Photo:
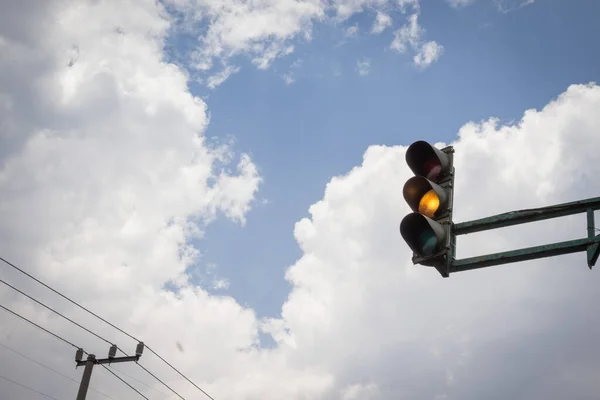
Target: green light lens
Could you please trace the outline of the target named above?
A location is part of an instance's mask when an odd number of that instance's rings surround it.
[[[424,256],[429,256],[434,254],[437,246],[437,238],[435,234],[432,230],[428,230],[421,233],[418,239],[420,248],[421,248]]]

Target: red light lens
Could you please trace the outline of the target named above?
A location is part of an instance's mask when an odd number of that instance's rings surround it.
[[[430,180],[435,181],[438,179],[442,171],[442,167],[440,161],[436,159],[429,159],[429,160],[425,162],[424,167],[427,172],[426,173],[425,177]]]

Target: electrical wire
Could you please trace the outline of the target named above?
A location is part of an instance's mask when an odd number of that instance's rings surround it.
[[[197,385],[186,376],[177,369],[162,357],[148,346],[146,344],[146,348],[166,364],[170,367],[182,377],[195,387],[197,389],[200,391],[211,400],[215,400],[215,399]]]
[[[134,340],[138,342],[141,341],[103,318],[71,299],[30,274],[0,256],[0,261],[1,261],[27,276],[56,294],[97,318],[122,333]]]
[[[148,346],[146,344],[146,348],[165,363],[181,376],[195,387],[210,399],[215,400],[215,399],[197,385],[186,376],[177,369],[158,354]]]
[[[26,318],[2,305],[0,305],[0,308],[28,322],[34,326],[40,329],[58,339],[78,349],[80,349],[78,346],[56,334]],[[140,392],[126,381],[108,368],[103,364],[99,364],[103,367],[109,372],[135,391],[142,397],[147,400],[150,400]],[[33,391],[43,396],[45,396],[54,400],[59,400],[50,396],[31,388],[25,386],[17,382],[13,381],[6,377],[0,376],[0,377],[25,388]],[[89,354],[88,353],[84,351],[85,354]]]
[[[139,391],[134,387],[118,375],[109,368],[104,365],[105,364],[99,364],[103,367],[109,372],[120,380],[128,386],[142,397],[147,400],[150,400],[145,396]]]
[[[80,347],[76,345],[64,338],[55,333],[54,333],[30,320],[0,304],[0,308],[18,317],[34,326],[43,331],[68,344],[72,346],[77,349]]]
[[[91,311],[65,295],[18,267],[12,263],[1,257],[0,260],[1,261],[25,275],[32,279],[61,297],[102,321],[118,331],[139,343],[141,341],[132,335]],[[215,400],[215,399],[202,389],[185,375],[146,344],[145,343],[145,348],[152,353],[162,361],[210,399]]]
[[[12,383],[23,388],[36,393],[47,398],[54,400],[59,400],[47,394],[22,384],[4,376],[0,375],[0,378]]]
[[[168,385],[151,372],[143,366],[141,364],[138,363],[136,364],[140,367],[150,375],[166,387],[172,392],[176,395],[183,400],[185,400],[185,398],[183,397]]]
[[[55,373],[77,384],[81,383],[65,374],[61,373],[61,372],[38,361],[25,355],[14,349],[1,343],[0,342],[0,346],[20,356],[29,361],[34,363]],[[90,390],[109,399],[114,400],[115,399],[106,394],[99,391],[94,388],[89,387],[89,391]]]
[[[111,369],[122,375],[123,375],[147,387],[151,389],[164,396],[168,396],[167,394],[144,382],[134,377],[119,369],[115,368],[115,366],[114,365],[110,365]]]
[[[88,329],[61,313],[24,292],[1,279],[0,278],[0,283],[4,284],[17,292],[56,314],[75,325],[98,338],[102,340],[110,345],[113,345],[113,343],[92,331]]]
[[[40,305],[51,311],[70,322],[84,330],[112,345],[112,343],[90,330],[78,323],[69,318],[45,304],[29,295],[21,290],[8,283],[1,279],[0,278],[0,283],[1,283],[7,286]],[[144,370],[181,399],[186,400],[182,396],[151,372],[141,365],[139,366]],[[128,356],[126,352],[121,349],[117,347],[122,353]]]

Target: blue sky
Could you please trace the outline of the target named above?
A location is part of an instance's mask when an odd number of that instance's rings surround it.
[[[426,38],[437,41],[445,47],[442,57],[427,69],[416,68],[409,56],[389,50],[394,28],[404,23],[405,14],[391,13],[395,25],[379,35],[368,34],[375,14],[365,11],[336,26],[321,23],[314,26],[312,41],[296,40],[294,53],[276,60],[268,70],[258,69],[242,56],[234,60],[242,69],[213,90],[197,84],[192,86],[193,93],[207,98],[211,120],[206,135],[223,138],[234,135],[236,150],[250,152],[264,180],[245,227],[227,220],[219,220],[208,227],[205,239],[197,243],[204,255],[203,262],[217,264],[219,273],[231,280],[228,293],[263,316],[277,316],[290,290],[283,273],[301,254],[292,232],[295,222],[308,215],[308,207],[321,198],[326,184],[332,176],[344,174],[360,162],[365,149],[371,144],[406,145],[417,139],[447,142],[454,140],[458,129],[467,122],[496,117],[505,122],[519,119],[526,109],[542,107],[572,84],[600,80],[600,53],[596,51],[600,28],[597,22],[600,4],[592,0],[572,2],[556,0],[541,1],[508,13],[500,12],[493,1],[480,1],[456,10],[443,1],[426,1],[421,4],[420,24],[426,31]],[[370,74],[361,77],[357,71],[357,60],[370,59]],[[355,24],[360,28],[356,37],[345,38],[344,31]],[[280,76],[292,69],[296,80],[288,86]],[[301,60],[299,68],[291,66]]]

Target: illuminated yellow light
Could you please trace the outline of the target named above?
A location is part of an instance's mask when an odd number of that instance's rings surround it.
[[[419,203],[419,212],[427,217],[433,217],[440,205],[440,200],[436,192],[432,188],[422,197]]]

